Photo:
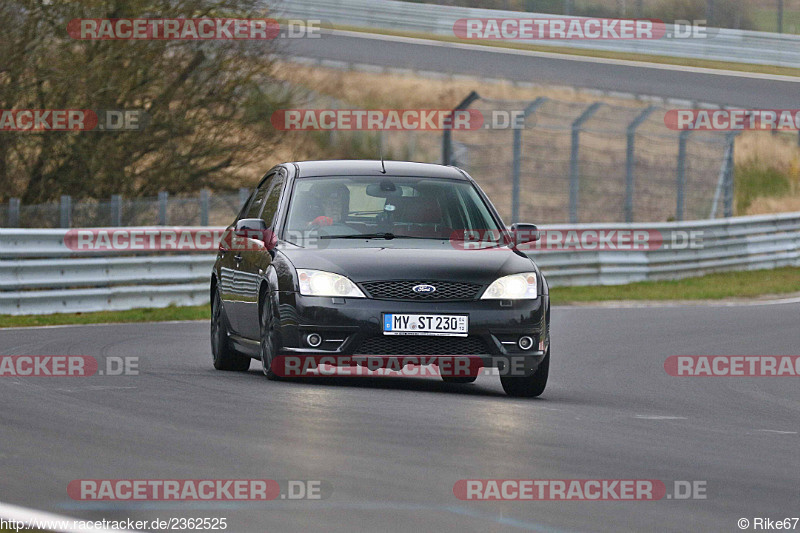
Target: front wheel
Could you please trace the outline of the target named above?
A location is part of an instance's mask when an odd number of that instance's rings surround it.
[[[265,297],[260,309],[260,351],[262,370],[267,379],[275,381],[279,380],[279,376],[272,371],[272,362],[275,356],[277,346],[276,337],[275,319],[271,310],[271,305],[268,294]]]
[[[547,384],[549,374],[550,348],[548,347],[547,354],[534,373],[529,376],[521,377],[501,376],[501,383],[504,390],[509,396],[516,397],[538,397],[544,392]]]
[[[232,347],[228,338],[228,331],[227,322],[221,300],[218,290],[215,290],[212,302],[211,317],[211,343],[214,368],[218,370],[233,371],[248,371],[250,364],[250,357],[239,354]]]

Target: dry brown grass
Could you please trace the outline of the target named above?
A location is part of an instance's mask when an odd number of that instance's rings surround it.
[[[797,145],[797,135],[782,134],[778,135],[762,132],[746,132],[737,139],[735,158],[736,164],[744,166],[748,165],[763,169],[773,169],[788,177],[790,184],[790,188],[787,195],[780,197],[759,197],[752,201],[745,214],[750,215],[800,211],[800,149]]]
[[[360,72],[291,65],[291,68],[278,68],[277,76],[286,81],[307,87],[317,92],[369,109],[392,108],[433,108],[451,109],[475,89],[483,98],[511,100],[532,100],[541,96],[574,102],[589,103],[599,100],[595,96],[566,87],[551,88],[543,86],[530,87],[518,86],[508,82],[483,82],[455,77],[451,78],[433,79],[404,74]],[[610,103],[636,106],[645,105],[634,101],[602,98]]]

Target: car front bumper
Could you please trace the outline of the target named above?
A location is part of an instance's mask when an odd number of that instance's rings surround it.
[[[276,355],[292,355],[300,357],[341,356],[373,357],[382,359],[418,356],[437,356],[467,358],[480,361],[483,367],[507,367],[509,358],[531,370],[535,370],[544,358],[549,346],[549,298],[545,294],[534,300],[483,300],[452,302],[395,300],[381,300],[366,298],[339,298],[303,296],[296,292],[279,292],[278,297],[280,347]],[[468,337],[412,336],[385,336],[382,327],[384,313],[469,315]],[[521,336],[530,336],[534,342],[530,350],[521,350],[517,343]],[[308,345],[307,336],[317,332],[324,342],[316,348]],[[339,357],[348,362],[348,357]]]

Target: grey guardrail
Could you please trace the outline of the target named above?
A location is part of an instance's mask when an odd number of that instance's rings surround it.
[[[564,18],[557,15],[415,3],[392,0],[291,0],[280,5],[277,15],[285,18],[318,20],[327,23],[365,28],[398,30],[454,37],[453,26],[458,19],[493,18]],[[794,67],[800,67],[800,36],[728,29],[708,28],[708,37],[687,39],[666,38],[654,40],[519,40],[515,42],[552,46],[636,53],[710,60]],[[667,25],[667,34],[674,35],[675,27]]]
[[[127,252],[74,252],[63,243],[68,230],[32,229],[0,229],[0,314],[45,314],[61,312],[83,312],[183,305],[208,304],[210,275],[215,256],[211,254],[131,254]],[[691,222],[636,224],[584,224],[568,226],[542,226],[545,249],[548,236],[561,232],[560,243],[570,242],[567,230],[579,235],[639,231],[649,234],[647,245],[637,250],[613,250],[606,246],[601,250],[533,250],[529,252],[545,273],[551,286],[580,285],[611,285],[650,280],[675,279],[718,271],[764,269],[785,266],[800,266],[800,212]]]
[[[124,251],[78,252],[65,245],[65,237],[70,230],[55,229],[0,229],[0,314],[24,315],[98,311],[208,304],[210,273],[216,256],[205,253],[164,253],[158,254]],[[152,230],[158,228],[120,228],[125,230],[146,229]]]

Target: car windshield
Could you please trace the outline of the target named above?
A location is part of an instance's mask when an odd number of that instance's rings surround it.
[[[478,192],[470,182],[446,179],[408,177],[327,177],[323,178],[304,178],[296,181],[288,213],[284,236],[287,241],[299,244],[304,234],[315,230],[321,239],[452,239],[470,232],[499,231],[499,227]]]

